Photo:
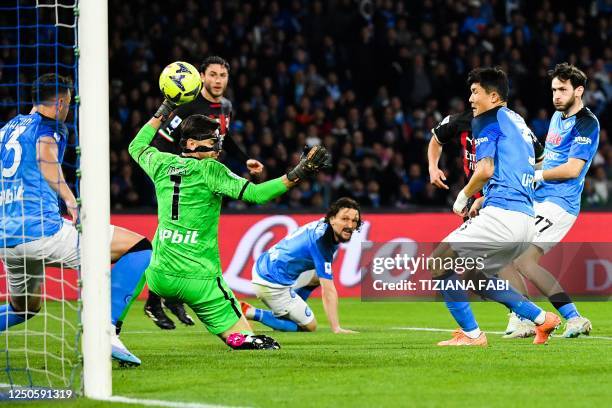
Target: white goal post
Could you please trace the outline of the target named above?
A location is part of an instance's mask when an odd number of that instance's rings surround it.
[[[81,173],[80,189],[82,234],[81,238],[82,320],[83,385],[86,398],[105,399],[112,396],[110,332],[111,328],[110,275],[110,246],[109,227],[110,221],[109,138],[108,23],[108,0],[79,0],[78,36],[79,62],[78,74],[79,110],[79,129],[81,153],[80,163]]]

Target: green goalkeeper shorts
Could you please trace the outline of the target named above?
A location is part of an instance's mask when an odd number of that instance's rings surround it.
[[[242,315],[239,304],[230,288],[222,277],[207,279],[193,279],[169,275],[148,269],[146,271],[147,284],[153,292],[165,299],[178,300],[189,306],[210,332],[216,335],[223,333],[237,323]]]

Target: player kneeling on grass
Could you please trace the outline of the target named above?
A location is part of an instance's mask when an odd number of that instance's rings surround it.
[[[252,279],[256,294],[271,310],[258,309],[245,302],[241,302],[243,313],[248,319],[258,321],[274,329],[282,331],[316,331],[317,324],[314,314],[305,302],[314,289],[321,285],[323,304],[333,333],[357,333],[340,327],[338,315],[338,298],[332,275],[331,263],[340,243],[348,242],[361,224],[360,208],[357,202],[349,198],[340,198],[332,204],[324,219],[306,224],[260,255],[253,268]]]
[[[254,203],[263,204],[285,193],[299,181],[314,174],[328,165],[330,157],[324,147],[313,146],[293,170],[285,176],[256,185],[234,174],[224,165],[216,160],[220,152],[219,123],[203,115],[192,115],[182,122],[180,128],[182,156],[162,152],[149,145],[162,122],[169,117],[176,105],[166,100],[130,144],[129,153],[154,182],[158,204],[158,226],[153,245],[153,255],[146,273],[147,283],[155,293],[164,298],[185,303],[192,309],[210,332],[219,336],[231,347],[237,349],[276,349],[280,347],[272,338],[263,335],[255,336],[248,322],[241,313],[238,303],[222,276],[218,243],[218,227],[222,197],[225,196]]]

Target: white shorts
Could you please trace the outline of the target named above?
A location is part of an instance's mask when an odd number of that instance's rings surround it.
[[[0,249],[0,257],[4,263],[8,276],[9,293],[13,295],[34,293],[44,279],[45,266],[57,267],[71,269],[76,269],[80,264],[79,234],[75,227],[68,221],[64,220],[63,224],[56,234],[9,248]],[[112,242],[114,232],[114,226],[110,225],[110,238]]]
[[[532,241],[535,234],[534,218],[521,212],[507,210],[496,207],[488,206],[480,211],[479,215],[466,221],[458,228],[449,234],[443,241],[449,243],[451,247],[461,258],[483,258],[485,267],[481,270],[486,274],[495,275],[505,266],[524,251]]]
[[[295,293],[293,287],[275,285],[274,287],[265,285],[263,280],[259,276],[256,271],[254,265],[252,273],[253,277],[252,281],[256,296],[273,312],[274,316],[287,318],[301,326],[305,326],[312,322],[315,317],[312,311],[305,301]],[[306,271],[304,274],[310,273],[312,271]]]
[[[565,237],[575,222],[577,217],[569,213],[555,203],[548,201],[542,202],[534,202],[534,208],[536,215],[535,225],[536,229],[536,234],[532,243],[541,249],[546,253]]]

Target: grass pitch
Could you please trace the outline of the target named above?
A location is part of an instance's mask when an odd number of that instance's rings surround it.
[[[161,331],[143,315],[141,302],[135,303],[124,325],[122,340],[144,362],[140,368],[131,369],[113,368],[113,394],[134,398],[213,404],[228,406],[273,407],[277,406],[322,407],[471,406],[524,406],[533,403],[557,406],[609,406],[612,396],[612,303],[583,302],[578,304],[580,312],[592,320],[594,327],[593,336],[574,339],[553,338],[547,346],[533,346],[530,339],[505,340],[498,334],[488,333],[489,348],[439,348],[436,342],[450,337],[450,332],[416,330],[407,328],[454,329],[456,325],[442,303],[362,302],[358,299],[340,299],[340,313],[342,326],[360,331],[357,335],[335,335],[330,332],[319,299],[309,301],[318,319],[320,328],[316,333],[279,333],[255,323],[255,331],[268,333],[281,343],[282,349],[275,352],[231,351],[201,326],[179,327],[173,331]],[[473,303],[478,322],[484,331],[504,331],[507,322],[506,309],[496,303]],[[27,403],[34,406],[83,407],[106,406],[110,403],[81,399],[74,401]],[[38,317],[31,321],[33,327],[37,324]],[[551,306],[543,303],[544,307],[551,311]]]

